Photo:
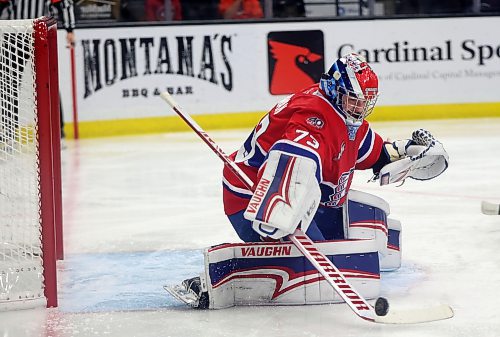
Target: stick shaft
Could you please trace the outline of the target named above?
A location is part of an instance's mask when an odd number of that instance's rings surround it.
[[[179,116],[212,150],[232,171],[241,181],[247,188],[251,190],[253,186],[253,182],[225,153],[210,137],[198,124],[196,121],[191,118],[191,116],[182,111],[178,105],[173,99],[167,92],[160,93],[160,95],[171,107]]]

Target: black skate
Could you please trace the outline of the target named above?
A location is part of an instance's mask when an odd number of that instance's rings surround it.
[[[188,279],[184,280],[180,285],[168,286],[164,286],[164,289],[168,292],[174,297],[183,302],[195,308],[202,309],[208,309],[209,305],[209,299],[208,292],[203,290],[203,289],[200,277],[195,277]]]

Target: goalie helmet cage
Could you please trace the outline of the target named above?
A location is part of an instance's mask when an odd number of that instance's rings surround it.
[[[55,19],[42,17],[34,20],[20,20],[0,21],[0,293],[0,310],[24,309],[44,305],[51,307],[57,306],[57,277],[56,260],[63,258],[62,241],[62,207],[61,184],[60,128],[57,48],[57,27]]]

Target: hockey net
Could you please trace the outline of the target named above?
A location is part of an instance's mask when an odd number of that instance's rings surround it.
[[[54,19],[41,18],[33,20],[22,20],[0,21],[0,310],[5,310],[34,307],[40,305],[57,306],[56,258],[62,258],[62,214],[61,199],[59,97],[58,91],[56,23]]]

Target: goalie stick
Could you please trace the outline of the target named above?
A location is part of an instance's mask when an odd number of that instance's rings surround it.
[[[453,311],[448,305],[440,305],[436,307],[398,312],[389,311],[389,304],[387,300],[381,297],[376,300],[375,306],[370,305],[356,290],[334,264],[321,252],[317,248],[313,241],[300,229],[296,229],[294,233],[287,236],[291,241],[333,288],[346,303],[359,317],[371,322],[395,324],[402,323],[417,323],[433,321],[445,319],[453,317]],[[168,92],[163,92],[160,95],[170,106],[188,125],[218,156],[231,171],[251,190],[253,185],[252,181],[225,153],[193,119],[187,114],[181,110],[179,106]]]
[[[483,214],[490,215],[500,215],[500,204],[493,203],[486,201],[482,201],[481,206],[481,210]]]

